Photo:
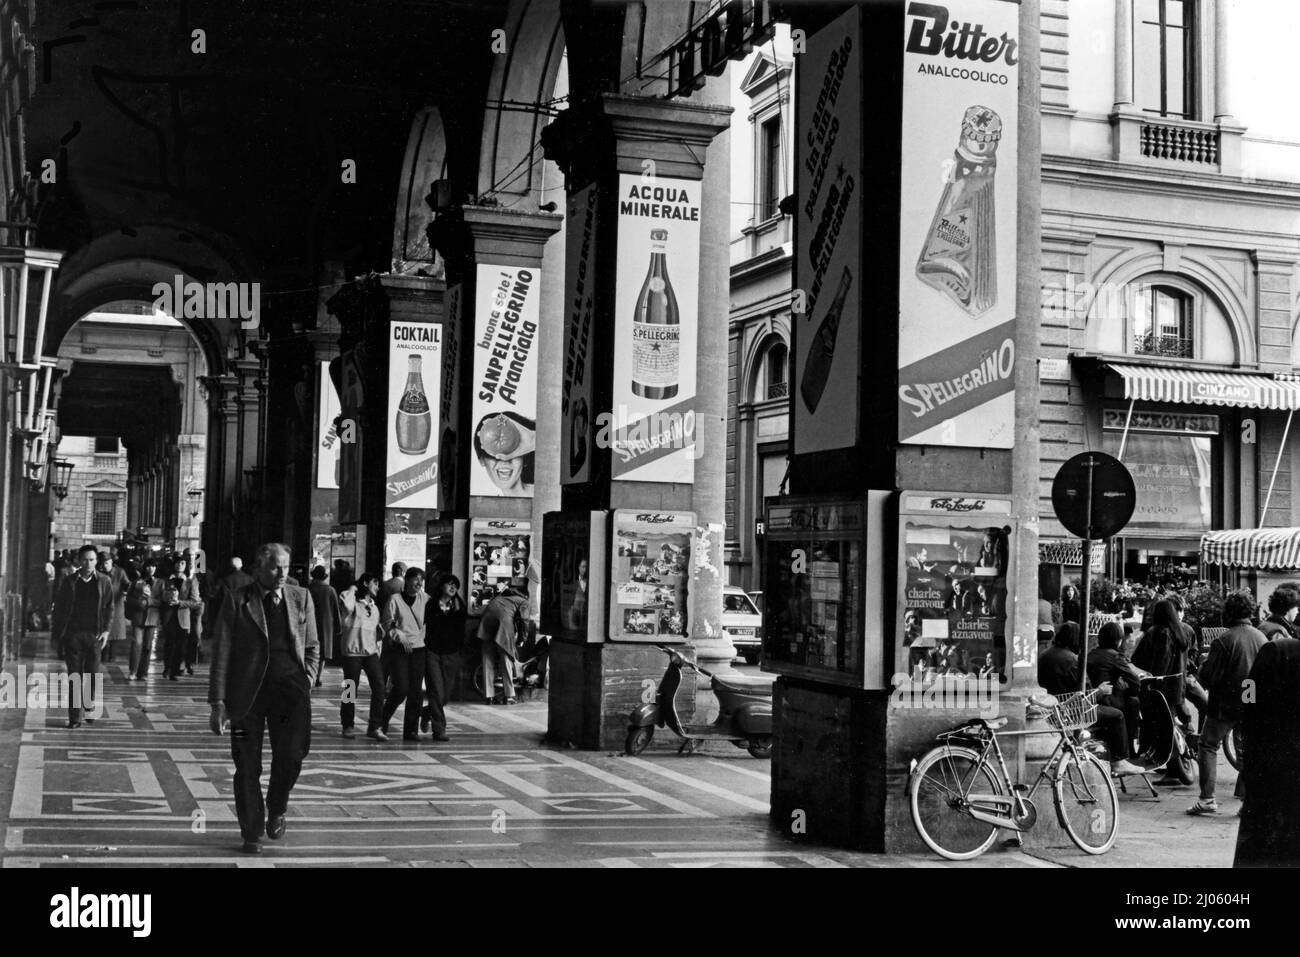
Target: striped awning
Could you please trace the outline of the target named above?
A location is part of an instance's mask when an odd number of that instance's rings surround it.
[[[1300,528],[1290,527],[1247,530],[1230,530],[1205,533],[1201,539],[1201,554],[1203,563],[1245,568],[1286,570],[1300,568]]]
[[[1129,399],[1187,404],[1191,403],[1259,409],[1288,410],[1300,409],[1300,381],[1280,380],[1269,376],[1244,373],[1178,369],[1146,365],[1107,363],[1124,381],[1124,398]]]

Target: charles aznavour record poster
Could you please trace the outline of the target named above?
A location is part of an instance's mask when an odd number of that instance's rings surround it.
[[[388,419],[386,507],[438,508],[438,446],[433,440],[436,431],[437,398],[440,394],[442,328],[440,324],[403,321],[390,323],[388,407],[391,411]]]
[[[477,271],[474,350],[474,381],[472,438],[476,464],[471,467],[471,495],[483,496],[532,497],[535,479],[540,269],[511,266],[478,265]]]
[[[905,15],[900,237],[899,441],[903,443],[1010,449],[1014,435],[1014,397],[1013,386],[1016,279],[1018,21],[1019,5],[1007,0],[953,0],[947,4],[909,3]]]
[[[695,408],[701,182],[683,179],[621,173],[619,191],[617,286],[615,300],[615,325],[613,423],[602,423],[597,436],[612,448],[612,476],[617,479],[656,482],[691,483],[694,476]]]

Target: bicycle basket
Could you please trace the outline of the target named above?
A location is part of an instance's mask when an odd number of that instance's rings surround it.
[[[1058,706],[1047,718],[1049,724],[1056,729],[1064,731],[1080,730],[1089,727],[1096,722],[1098,709],[1095,697],[1092,693],[1074,693],[1057,695]]]

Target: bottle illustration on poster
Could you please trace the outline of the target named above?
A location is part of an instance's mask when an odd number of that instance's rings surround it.
[[[804,368],[800,390],[804,402],[810,413],[815,412],[824,392],[829,378],[841,316],[853,278],[849,268],[845,266],[836,292],[827,313],[811,343]]]
[[[432,428],[432,417],[422,375],[422,357],[416,353],[408,357],[408,375],[405,390],[398,406],[396,418],[396,437],[399,450],[406,455],[423,455],[429,446]]]
[[[667,399],[677,396],[680,340],[680,315],[676,296],[668,275],[666,259],[667,229],[651,230],[651,255],[648,270],[637,300],[633,321],[633,356],[632,389],[637,396],[650,399]]]
[[[944,188],[916,266],[916,275],[922,281],[949,296],[974,318],[997,305],[997,262],[994,193],[997,149],[1002,136],[1002,120],[993,109],[978,105],[967,108],[963,119],[960,138]]]

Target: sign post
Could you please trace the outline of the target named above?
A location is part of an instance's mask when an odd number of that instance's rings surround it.
[[[1086,688],[1086,666],[1088,650],[1087,625],[1090,611],[1091,553],[1093,538],[1108,539],[1123,529],[1131,519],[1136,503],[1135,483],[1128,469],[1114,457],[1102,452],[1084,452],[1073,457],[1061,466],[1053,482],[1052,499],[1055,514],[1068,531],[1082,538],[1082,651],[1080,657],[1080,692]]]

